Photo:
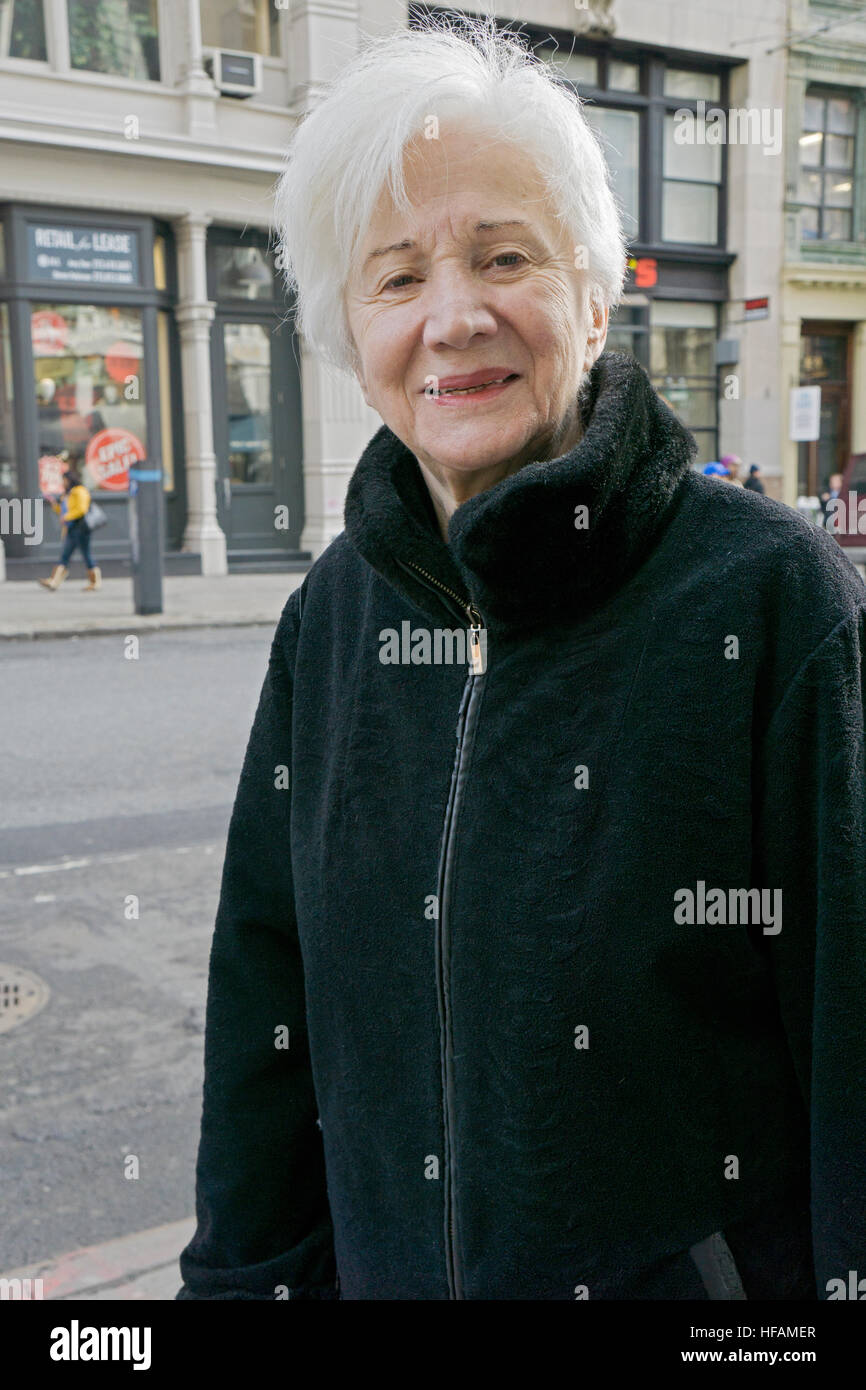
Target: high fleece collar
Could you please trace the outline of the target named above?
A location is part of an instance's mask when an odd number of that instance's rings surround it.
[[[357,550],[388,583],[430,616],[467,619],[459,601],[436,597],[418,569],[463,600],[471,600],[486,624],[522,626],[580,614],[596,606],[636,570],[649,549],[697,448],[690,434],[656,393],[642,367],[627,353],[604,352],[581,384],[580,401],[584,434],[574,449],[554,460],[532,463],[459,506],[450,518],[447,547],[439,534],[431,499],[414,456],[385,425],[368,444],[349,482],[345,511],[345,533]]]

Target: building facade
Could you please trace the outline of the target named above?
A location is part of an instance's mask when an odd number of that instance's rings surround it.
[[[370,14],[361,0],[67,0],[0,0],[0,499],[39,498],[41,488],[56,491],[65,466],[78,466],[111,520],[95,537],[94,555],[105,566],[128,563],[129,467],[160,469],[164,490],[166,567],[215,574],[251,565],[292,563],[318,553],[341,527],[344,490],[361,442],[378,424],[354,384],[323,370],[297,339],[270,237],[271,198],[292,129],[326,80],[357,46],[359,33],[397,24],[406,6],[377,1]],[[28,577],[55,554],[59,526],[46,508],[43,544],[5,528],[6,577]]]
[[[361,449],[379,422],[353,381],[328,371],[297,337],[269,235],[272,193],[294,125],[365,36],[417,21],[426,9],[398,0],[0,0],[0,500],[55,490],[65,465],[81,467],[111,521],[97,536],[96,555],[105,564],[127,561],[129,467],[160,469],[164,493],[166,567],[215,574],[251,566],[303,564],[341,529],[345,487]],[[866,142],[859,137],[866,66],[852,53],[845,25],[792,43],[792,36],[825,14],[849,20],[853,5],[770,0],[759,10],[745,0],[503,0],[458,8],[520,26],[527,42],[577,87],[606,148],[630,243],[627,296],[611,323],[610,346],[632,351],[699,440],[699,465],[729,451],[762,465],[768,492],[789,501],[866,429],[864,393],[853,390],[866,368],[866,262],[861,256],[866,211],[837,186],[860,172]],[[837,433],[816,452],[788,440],[789,388],[824,372],[826,428]],[[42,546],[14,533],[4,535],[8,576],[28,577],[57,543],[56,520],[48,513]]]
[[[792,389],[801,386],[820,387],[819,439],[797,442],[785,434],[784,470],[789,496],[821,494],[833,473],[847,474],[849,483],[866,489],[866,16],[862,5],[840,0],[826,3],[792,0],[790,57],[787,80],[788,135],[787,139],[780,393],[783,409]]]

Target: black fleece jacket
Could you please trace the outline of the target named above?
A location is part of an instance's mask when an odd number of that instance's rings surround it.
[[[604,353],[580,393],[585,435],[568,455],[525,468],[455,510],[446,547],[415,459],[386,427],[369,444],[349,484],[345,526],[286,604],[275,635],[232,815],[210,964],[195,1235],[181,1256],[182,1298],[505,1299],[826,1298],[866,1262],[866,772],[863,767],[866,588],[833,539],[781,504],[693,472],[693,442],[630,357]]]

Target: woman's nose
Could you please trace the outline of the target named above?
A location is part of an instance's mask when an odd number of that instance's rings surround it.
[[[497,321],[485,298],[483,285],[472,274],[453,271],[430,277],[425,288],[426,310],[423,333],[424,346],[433,349],[444,346],[457,349],[466,347],[477,334],[491,335],[497,331]]]

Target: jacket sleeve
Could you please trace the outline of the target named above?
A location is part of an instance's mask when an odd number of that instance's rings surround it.
[[[90,495],[87,489],[80,485],[71,489],[67,499],[67,508],[65,518],[67,522],[79,519],[85,515],[90,506]]]
[[[781,1014],[810,1122],[812,1227],[818,1299],[827,1299],[829,1280],[847,1280],[852,1270],[866,1276],[866,893],[866,747],[864,743],[864,699],[866,695],[866,607],[838,625],[802,664],[770,722],[758,777],[755,851],[760,887],[782,889],[782,926],[776,936],[767,936]]]
[[[303,967],[294,910],[290,846],[290,796],[283,769],[291,769],[292,689],[290,675],[299,611],[298,591],[289,598],[276,631],[231,817],[210,959],[205,1035],[202,1120],[196,1174],[196,1232],[179,1258],[183,1285],[175,1299],[337,1298],[336,1269],[322,1145],[306,1035]]]

